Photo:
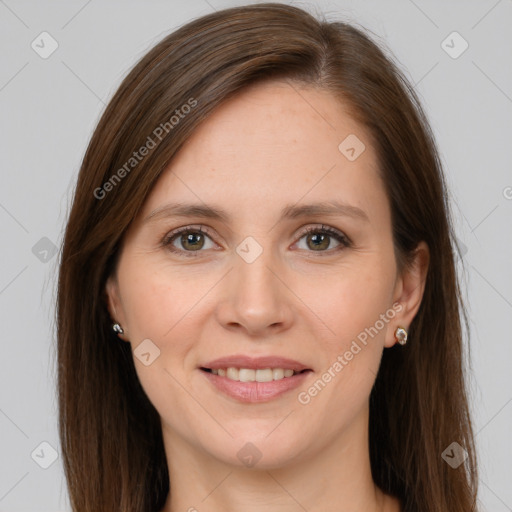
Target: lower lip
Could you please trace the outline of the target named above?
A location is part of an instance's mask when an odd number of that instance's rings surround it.
[[[209,372],[199,370],[217,389],[229,396],[241,402],[252,403],[267,402],[287,392],[300,386],[311,372],[308,371],[278,380],[267,382],[242,382],[219,376]]]

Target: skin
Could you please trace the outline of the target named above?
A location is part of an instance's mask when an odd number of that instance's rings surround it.
[[[348,114],[342,103],[328,92],[285,82],[270,82],[254,85],[224,104],[194,132],[156,184],[143,209],[126,234],[117,271],[106,283],[110,314],[125,330],[120,337],[135,348],[148,337],[161,353],[148,367],[134,357],[137,374],[146,393],[160,415],[172,490],[163,511],[280,511],[400,511],[399,502],[378,489],[372,481],[368,447],[369,397],[384,350],[396,343],[394,332],[397,326],[408,328],[421,303],[428,263],[428,247],[420,243],[412,266],[398,272],[392,240],[390,208],[368,134]],[[281,356],[301,361],[313,370],[300,387],[267,402],[246,404],[226,396],[213,387],[198,367],[217,358],[236,354]],[[396,313],[308,404],[301,404],[296,396],[311,386],[349,348],[358,335],[392,309]],[[279,213],[285,205],[332,201],[338,200],[363,210],[368,220],[344,215],[320,215],[282,220]],[[151,213],[171,202],[216,205],[230,216],[226,222],[209,218],[156,216],[144,222]],[[180,254],[160,244],[166,235],[185,225],[209,230],[204,239],[183,245],[179,234],[171,244]],[[304,227],[322,228],[322,224],[339,230],[352,241],[347,248],[331,236],[316,249],[314,234],[303,234]],[[349,161],[337,147],[350,134],[355,134],[367,147],[355,161]],[[251,264],[238,255],[235,249],[250,235],[264,250]],[[248,441],[257,447],[262,458],[250,469],[236,455]]]

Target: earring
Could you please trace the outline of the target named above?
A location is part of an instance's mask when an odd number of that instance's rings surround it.
[[[117,334],[123,334],[124,332],[124,331],[119,323],[115,322],[112,326],[113,331]]]
[[[402,327],[397,327],[394,334],[395,334],[395,338],[401,345],[405,345],[407,341],[408,335],[407,330]]]

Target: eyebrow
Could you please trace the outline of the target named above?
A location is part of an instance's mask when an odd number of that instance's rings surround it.
[[[340,216],[344,216],[367,222],[369,222],[368,216],[361,208],[338,201],[329,201],[331,202],[305,204],[301,205],[293,204],[286,205],[281,212],[281,219],[294,219],[311,216],[328,216],[333,217]],[[225,223],[229,223],[230,217],[225,211],[220,208],[211,205],[201,204],[175,203],[170,203],[156,209],[143,219],[143,223],[169,217],[194,217],[207,218],[221,221]]]

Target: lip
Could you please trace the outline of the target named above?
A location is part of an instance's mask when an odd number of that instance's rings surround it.
[[[240,402],[247,403],[258,403],[270,401],[301,385],[310,373],[312,373],[312,369],[297,361],[275,356],[267,356],[254,358],[249,356],[237,355],[214,360],[203,365],[198,368],[202,375],[220,392]],[[257,369],[274,368],[290,369],[300,373],[279,380],[267,382],[245,382],[235,381],[203,370],[203,368],[216,369],[230,368],[228,367]]]

